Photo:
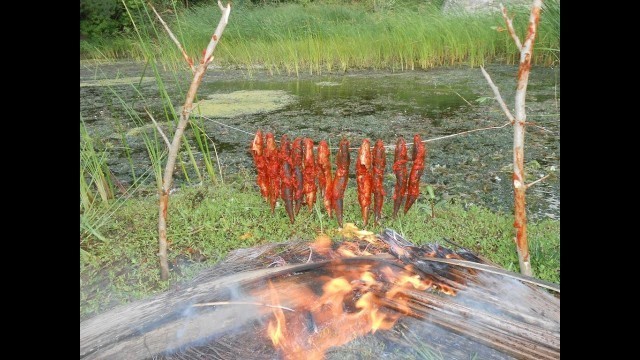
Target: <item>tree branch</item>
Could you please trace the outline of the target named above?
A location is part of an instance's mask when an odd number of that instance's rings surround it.
[[[218,5],[222,13],[220,21],[205,51],[203,59],[201,59],[201,63],[208,64],[213,60],[212,54],[215,49],[224,29],[228,23],[228,19],[230,14],[231,8],[230,1],[226,7],[222,6],[222,1],[218,0]]]
[[[163,139],[168,148],[172,147],[171,146],[171,144],[169,141],[167,137],[162,130],[159,125],[148,110],[145,107],[145,111],[148,115]]]
[[[158,222],[159,240],[159,250],[158,255],[160,259],[161,277],[162,280],[167,280],[169,275],[167,251],[168,246],[167,237],[167,214],[170,191],[172,184],[174,169],[182,138],[190,116],[197,91],[207,69],[208,65],[212,58],[212,53],[227,23],[231,7],[230,2],[226,7],[222,7],[221,2],[217,2],[222,11],[222,16],[203,58],[198,66],[195,67],[192,81],[189,87],[176,129],[170,146],[162,182],[162,187],[159,196],[159,218]]]
[[[515,32],[512,22],[513,19],[509,19],[506,8],[505,9],[501,2],[500,4],[500,8],[502,12],[503,17],[506,23],[508,31],[515,43],[519,51],[522,51],[522,45],[519,38]]]
[[[168,26],[156,10],[154,6],[149,2],[148,3],[148,4],[151,8],[163,26],[167,32],[169,36],[174,42],[177,46],[181,52],[183,56],[187,62],[193,74],[194,71],[195,73],[195,68],[192,59],[189,57],[184,49],[181,44],[172,32]]]
[[[487,130],[494,129],[500,129],[505,127],[511,124],[511,122],[508,122],[500,126],[494,126],[474,129],[465,131],[458,133],[443,136],[424,140],[421,142],[425,143],[444,139],[462,135],[474,132]],[[405,145],[409,146],[414,144],[413,143],[408,143]],[[393,146],[395,149],[395,145],[390,145]]]
[[[547,174],[547,175],[532,182],[526,185],[526,187],[527,189],[535,184],[544,180],[550,176],[552,174]]]
[[[488,81],[489,85],[493,91],[496,99],[500,105],[503,111],[511,123],[512,123],[516,122],[514,117],[509,110],[500,94],[498,87],[494,84],[490,76],[482,66],[481,65],[481,70],[487,81]]]
[[[545,132],[549,133],[553,135],[557,135],[554,132],[536,124],[531,122],[532,121],[528,121],[526,124],[526,126],[531,126],[539,129]]]

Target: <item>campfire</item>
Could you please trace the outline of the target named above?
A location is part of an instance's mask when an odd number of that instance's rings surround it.
[[[430,353],[435,358],[467,358],[476,355],[480,358],[559,359],[560,339],[559,310],[559,286],[503,270],[465,249],[454,250],[437,243],[415,246],[390,228],[377,235],[346,223],[342,231],[343,241],[335,242],[323,234],[312,242],[298,241],[238,250],[229,255],[225,261],[203,273],[192,282],[152,298],[119,307],[81,323],[81,358],[92,359],[108,358],[223,359],[306,359],[343,358],[349,354],[368,353],[371,357],[383,356],[423,358]]]

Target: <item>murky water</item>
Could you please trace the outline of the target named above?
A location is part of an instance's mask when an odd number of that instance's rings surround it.
[[[440,68],[427,71],[396,72],[364,71],[319,75],[303,75],[299,77],[255,71],[209,69],[198,94],[201,99],[227,94],[269,90],[271,94],[283,94],[292,101],[283,102],[269,111],[241,111],[237,117],[227,113],[202,119],[202,126],[216,145],[223,174],[229,175],[242,171],[254,171],[248,148],[256,130],[271,131],[278,138],[285,133],[292,139],[298,136],[311,137],[316,143],[324,138],[334,147],[343,136],[350,140],[352,148],[357,148],[364,137],[374,141],[380,138],[388,145],[393,145],[400,135],[411,143],[415,132],[427,140],[470,130],[506,124],[506,119],[479,69],[459,68]],[[165,117],[158,85],[146,78],[153,75],[152,70],[136,63],[115,63],[100,66],[81,64],[81,114],[91,134],[100,140],[99,145],[109,150],[109,166],[118,179],[126,183],[131,181],[131,162],[139,175],[149,167],[148,155],[141,134],[155,131],[144,111],[145,107],[161,122]],[[434,186],[437,196],[444,200],[477,204],[508,213],[512,212],[513,196],[511,174],[513,129],[506,127],[427,142],[427,168],[421,180]],[[560,181],[560,91],[559,68],[534,68],[531,73],[527,97],[527,116],[533,126],[528,126],[525,141],[525,159],[528,182],[551,173],[549,178],[531,188],[527,194],[527,208],[531,219],[559,218]],[[500,90],[507,104],[512,106],[515,89],[516,66],[489,66],[487,70]],[[168,95],[176,109],[182,104],[191,75],[186,71],[178,75],[171,72],[161,72]],[[391,170],[393,151],[388,151],[385,184],[390,195],[394,180]],[[132,77],[121,84],[111,82],[109,86],[97,86],[96,79]],[[124,104],[141,117],[140,122],[133,121]],[[184,181],[184,176],[176,171],[176,182]],[[241,103],[235,103],[240,108],[247,108]]]

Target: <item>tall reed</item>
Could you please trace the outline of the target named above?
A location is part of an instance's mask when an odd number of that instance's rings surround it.
[[[86,128],[86,125],[81,116],[80,137],[80,210],[81,212],[90,210],[96,201],[101,201],[107,203],[114,197],[114,186],[109,169],[106,163],[107,155],[106,151],[97,149],[94,143],[95,140],[90,136]]]
[[[428,3],[396,1],[384,4],[379,3],[376,8],[368,3],[339,4],[319,3],[300,4],[288,3],[279,5],[257,6],[244,2],[235,6],[232,19],[225,32],[225,41],[221,42],[216,54],[216,62],[222,66],[263,67],[274,73],[284,71],[290,74],[311,73],[352,69],[377,69],[410,70],[459,65],[477,66],[489,62],[515,63],[519,55],[506,32],[501,30],[504,22],[500,13],[457,14],[446,13]],[[205,5],[178,11],[172,26],[186,49],[203,49],[207,43],[215,5]],[[153,45],[141,51],[152,51],[163,63],[176,68],[183,67],[183,59],[173,43],[162,33],[158,34],[150,20],[152,30],[143,34],[143,41]],[[537,48],[559,50],[559,1],[552,0],[541,19]],[[557,61],[558,55],[545,50],[534,53],[534,64],[549,65]],[[519,33],[524,34],[528,10],[524,8],[508,9],[516,18]],[[139,46],[130,48],[132,56],[139,56]]]

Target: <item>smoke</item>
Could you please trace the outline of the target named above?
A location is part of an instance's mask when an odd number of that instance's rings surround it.
[[[222,295],[206,300],[192,301],[184,307],[180,313],[180,318],[176,320],[172,338],[167,338],[166,348],[164,350],[165,355],[176,353],[192,347],[204,346],[213,342],[222,336],[236,333],[247,329],[249,324],[258,321],[271,311],[260,307],[260,300],[246,294],[238,284],[229,284],[221,290]]]

